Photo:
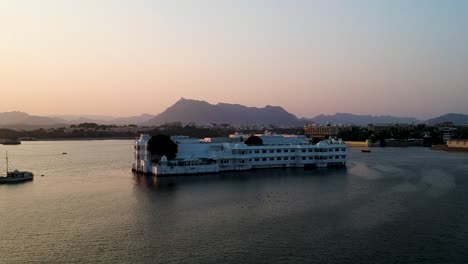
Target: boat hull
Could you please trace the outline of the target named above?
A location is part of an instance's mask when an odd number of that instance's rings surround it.
[[[34,180],[33,179],[33,177],[18,178],[6,177],[0,177],[0,184],[11,184],[25,182]]]
[[[32,181],[34,177],[34,174],[30,172],[22,171],[24,172],[14,171],[12,172],[8,172],[7,176],[1,177],[0,178],[0,184],[6,184],[15,183],[19,183],[28,181]]]

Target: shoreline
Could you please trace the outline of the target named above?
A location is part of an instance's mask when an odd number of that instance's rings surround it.
[[[450,147],[446,145],[434,145],[430,148],[433,150],[438,151],[444,151],[451,152],[449,151],[458,152],[468,152],[468,148],[454,147]]]
[[[104,137],[102,138],[65,138],[47,139],[28,140],[23,140],[20,142],[28,142],[47,141],[77,141],[96,140],[133,140],[137,138],[135,137]]]

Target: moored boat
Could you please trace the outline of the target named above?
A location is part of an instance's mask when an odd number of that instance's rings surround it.
[[[18,139],[0,139],[0,144],[7,145],[20,145],[21,143],[22,142]]]
[[[8,168],[8,156],[6,153],[6,176],[0,176],[0,184],[6,183],[4,184],[13,183],[18,183],[33,180],[34,176],[34,174],[30,172],[26,171],[21,171],[15,170],[10,172]]]

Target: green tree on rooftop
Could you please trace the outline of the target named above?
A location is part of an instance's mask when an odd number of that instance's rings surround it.
[[[169,137],[171,136],[161,134],[157,134],[157,135],[151,137],[151,138],[148,142],[148,149],[154,158],[158,160],[163,156],[165,156],[170,160],[174,159],[176,157],[178,150],[178,145]]]

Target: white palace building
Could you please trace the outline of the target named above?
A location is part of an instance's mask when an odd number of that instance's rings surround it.
[[[215,138],[195,139],[184,136],[175,136],[170,138],[178,145],[178,152],[174,160],[168,160],[164,155],[157,164],[152,162],[151,155],[147,147],[150,136],[143,133],[135,143],[133,170],[137,172],[159,176],[189,174],[195,174],[216,173],[224,171],[241,171],[253,169],[289,167],[317,167],[342,166],[346,164],[347,158],[347,147],[342,140],[328,139],[315,144],[311,144],[308,137],[301,135],[279,135],[266,132],[265,134],[255,134],[263,140],[263,145],[247,145],[243,142],[250,135],[238,134],[233,134],[226,138]]]

